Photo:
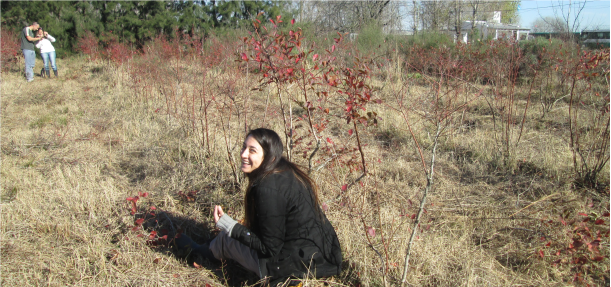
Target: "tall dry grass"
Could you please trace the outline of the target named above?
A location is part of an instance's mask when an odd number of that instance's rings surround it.
[[[258,279],[234,263],[198,268],[178,258],[169,248],[148,246],[145,241],[155,224],[132,232],[136,216],[130,215],[127,198],[146,191],[151,195],[138,201],[140,207],[156,206],[156,217],[162,227],[180,229],[200,241],[214,235],[210,207],[220,203],[237,218],[242,217],[243,178],[232,171],[245,130],[261,125],[271,89],[256,93],[249,89],[257,81],[235,71],[203,70],[186,61],[172,63],[186,73],[174,87],[157,87],[135,92],[129,70],[79,58],[61,60],[62,74],[58,79],[38,79],[28,85],[17,72],[2,72],[1,181],[2,188],[1,283],[5,286],[169,286],[186,285],[239,286],[255,284]],[[571,180],[571,153],[561,131],[568,106],[562,101],[546,114],[547,122],[536,121],[541,113],[536,104],[528,112],[528,124],[516,154],[516,168],[511,174],[502,170],[485,97],[469,104],[459,126],[442,138],[437,163],[436,180],[412,253],[407,281],[410,286],[553,286],[571,284],[575,271],[569,261],[554,265],[549,259],[561,246],[546,246],[548,240],[569,245],[571,229],[559,223],[558,218],[578,218],[578,212],[602,214],[609,211],[609,191],[575,190]],[[327,280],[307,280],[306,285],[371,286],[398,285],[413,219],[426,182],[418,154],[404,121],[391,109],[397,88],[384,79],[373,81],[385,103],[371,107],[381,119],[379,125],[368,127],[361,133],[370,174],[359,183],[342,194],[341,185],[357,177],[340,164],[326,166],[311,174],[321,189],[321,199],[328,207],[327,215],[336,229],[342,246],[345,261],[343,274]],[[169,95],[180,108],[188,106],[191,93],[201,94],[202,87],[208,95],[219,98],[209,109],[208,138],[202,122],[194,123],[188,111],[202,113],[201,106],[182,110],[167,105]],[[354,142],[337,120],[322,134],[348,146]],[[278,100],[270,96],[267,127],[282,132]],[[431,138],[424,121],[411,114],[415,135],[427,148]],[[609,270],[608,225],[599,247],[606,257],[595,270]],[[177,76],[170,67],[161,74],[148,76],[149,84]],[[409,96],[427,92],[427,85],[412,84]],[[594,283],[604,285],[609,279],[595,276]],[[307,167],[307,160],[296,155],[296,162]],[[193,200],[181,195],[193,191]],[[572,256],[564,255],[557,258],[571,260]],[[368,234],[369,227],[375,229],[375,235]],[[234,99],[222,98],[229,93]]]

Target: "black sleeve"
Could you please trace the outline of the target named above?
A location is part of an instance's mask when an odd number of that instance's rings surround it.
[[[273,189],[260,188],[253,193],[254,197],[255,211],[256,215],[255,219],[259,228],[258,234],[255,234],[241,224],[236,224],[233,228],[230,236],[245,245],[257,251],[259,256],[263,258],[271,257],[279,253],[283,246],[285,238],[286,204],[285,198]]]

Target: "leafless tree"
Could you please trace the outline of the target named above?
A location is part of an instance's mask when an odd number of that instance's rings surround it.
[[[448,28],[447,24],[450,18],[449,12],[451,3],[446,1],[436,0],[430,1],[421,1],[420,6],[420,19],[422,24],[421,28],[428,30],[432,30],[436,31],[443,30],[447,30]]]
[[[320,31],[356,32],[362,29],[365,25],[372,24],[382,27],[384,31],[390,32],[403,29],[406,24],[414,33],[420,30],[449,31],[455,31],[460,38],[462,22],[466,20],[476,21],[480,20],[489,21],[492,17],[494,11],[503,11],[503,22],[508,23],[516,20],[518,1],[492,0],[426,0],[422,1],[416,0],[393,1],[389,0],[365,0],[361,1],[306,1],[296,2],[299,20],[314,23],[315,27]]]
[[[564,27],[562,31],[567,33],[567,38],[573,39],[574,35],[573,32],[578,32],[577,29],[579,29],[581,21],[581,13],[585,7],[588,1],[558,1],[553,4],[553,12],[556,17],[542,17],[539,11],[539,14],[541,17],[549,26],[553,27],[559,24],[557,20],[561,19]],[[546,21],[549,20],[550,22]]]
[[[302,3],[300,7],[300,17],[305,21],[310,21],[316,25],[319,29],[329,31],[333,30],[343,32],[354,32],[361,29],[368,24],[375,24],[388,30],[399,29],[401,26],[402,18],[399,7],[405,3],[401,2],[387,0],[381,1],[367,0],[365,1],[307,1]]]
[[[494,11],[502,11],[502,23],[513,23],[518,21],[517,14],[517,8],[519,1],[489,0],[456,0],[452,1],[436,0],[426,0],[424,1],[413,1],[414,13],[413,19],[418,18],[421,23],[421,29],[441,31],[442,30],[454,30],[459,38],[461,33],[460,29],[464,20],[474,21],[491,21]]]
[[[568,32],[566,24],[562,18],[557,17],[545,16],[547,17],[540,18],[536,20],[532,23],[531,32],[542,32],[559,33],[563,33]]]

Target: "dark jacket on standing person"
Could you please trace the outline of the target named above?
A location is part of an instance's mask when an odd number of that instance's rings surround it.
[[[249,228],[237,223],[232,230],[230,236],[258,252],[260,272],[262,276],[270,276],[272,286],[291,277],[303,278],[310,277],[317,278],[338,275],[341,271],[342,255],[338,239],[334,229],[312,196],[310,190],[305,187],[290,170],[268,175],[252,186],[247,200],[253,203],[255,218]]]

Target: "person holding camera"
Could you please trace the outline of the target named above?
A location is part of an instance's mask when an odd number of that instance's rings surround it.
[[[43,36],[35,36],[35,31],[39,29],[40,25],[36,22],[34,22],[29,26],[23,28],[21,35],[21,49],[23,53],[25,61],[25,73],[27,82],[32,82],[34,79],[34,73],[33,69],[35,65],[35,43],[43,38]]]
[[[36,47],[40,49],[41,54],[44,64],[43,72],[42,70],[40,75],[44,77],[44,73],[46,73],[46,77],[50,79],[50,75],[49,62],[56,78],[58,74],[56,63],[56,53],[54,48],[51,42],[55,42],[57,40],[45,31],[44,32],[42,28],[38,30],[38,36],[43,38],[36,44]]]

